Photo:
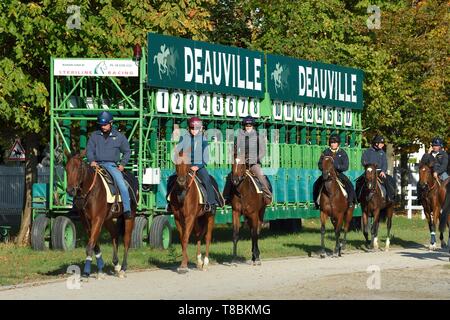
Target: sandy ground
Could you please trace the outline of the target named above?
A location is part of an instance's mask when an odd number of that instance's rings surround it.
[[[233,265],[212,264],[207,272],[193,269],[186,274],[178,274],[175,269],[159,269],[137,272],[129,272],[124,280],[110,275],[101,281],[93,278],[81,283],[81,289],[68,289],[67,281],[61,280],[48,283],[38,283],[15,287],[0,287],[0,299],[166,299],[274,299],[278,300],[299,299],[450,299],[450,265],[448,252],[442,251],[430,252],[424,248],[419,249],[401,249],[388,252],[354,252],[346,254],[339,258],[328,257],[322,260],[318,256],[267,260],[263,260],[261,266],[253,266],[248,263]]]

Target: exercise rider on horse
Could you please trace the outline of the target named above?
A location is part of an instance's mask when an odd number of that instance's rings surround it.
[[[356,200],[356,194],[353,186],[351,182],[348,178],[343,172],[347,171],[349,167],[349,159],[347,154],[344,150],[339,147],[341,141],[339,135],[335,134],[332,134],[329,139],[329,145],[330,147],[324,150],[318,162],[318,166],[321,171],[323,170],[322,165],[323,158],[326,156],[330,156],[334,159],[333,163],[339,179],[344,185],[346,191],[348,195],[348,199],[349,207],[353,207]],[[313,185],[313,198],[317,209],[320,207],[317,201],[321,188],[323,185],[323,177],[324,176],[320,175]]]
[[[256,123],[254,117],[248,116],[243,119],[242,124],[243,128],[239,132],[235,144],[235,154],[237,158],[244,159],[248,170],[258,178],[262,185],[262,191],[264,195],[264,200],[267,205],[272,202],[272,192],[270,191],[269,184],[261,168],[261,162],[266,152],[266,146],[267,142],[265,137],[259,135],[259,134],[255,128]],[[232,197],[232,190],[231,175],[228,175],[223,194],[226,204],[230,204]]]
[[[386,154],[383,149],[385,144],[385,140],[383,136],[377,134],[372,141],[372,145],[370,149],[365,150],[362,155],[361,162],[364,167],[367,165],[372,164],[376,165],[382,185],[386,188],[386,200],[391,202],[395,202],[395,182],[392,176],[387,174],[387,158]],[[361,192],[364,182],[364,174],[357,179],[356,188],[358,196],[360,196]]]
[[[421,163],[429,163],[430,161],[434,161],[433,168],[433,175],[436,180],[440,179],[443,183],[449,176],[447,172],[448,162],[448,155],[443,149],[443,141],[440,137],[436,137],[432,139],[432,148],[430,152],[423,155],[422,160],[421,158]],[[421,190],[423,189],[417,186],[418,199],[421,199]]]
[[[131,153],[129,143],[125,136],[112,127],[113,121],[113,117],[108,111],[103,111],[98,115],[97,122],[101,129],[96,131],[90,136],[87,146],[87,158],[91,166],[95,167],[99,165],[103,167],[110,173],[119,189],[123,204],[123,213],[125,218],[131,218],[130,198],[128,188],[126,184],[122,173],[130,158]],[[124,154],[120,160],[120,153]]]
[[[175,155],[182,151],[186,152],[190,152],[190,169],[198,176],[206,190],[207,194],[207,197],[204,209],[207,212],[215,213],[218,205],[209,174],[206,167],[209,158],[208,149],[208,144],[207,140],[204,136],[202,130],[203,125],[202,120],[196,117],[191,117],[188,122],[189,128],[189,132],[182,136],[180,138],[175,150]]]

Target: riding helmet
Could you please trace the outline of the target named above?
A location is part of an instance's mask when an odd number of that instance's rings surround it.
[[[105,111],[103,111],[98,115],[97,120],[97,124],[102,125],[104,125],[109,124],[113,122],[113,117],[110,112]]]
[[[330,134],[329,141],[329,146],[332,143],[337,142],[335,143],[340,143],[341,141],[340,136],[337,134],[332,134],[331,136]]]
[[[202,120],[200,118],[196,117],[191,117],[188,121],[189,128],[198,128],[202,127]]]
[[[444,144],[442,139],[438,137],[436,137],[432,139],[432,146],[438,146],[443,147],[443,143]]]
[[[385,143],[385,140],[383,136],[381,135],[377,135],[373,138],[372,143],[372,144]]]
[[[255,119],[251,116],[246,116],[242,121],[242,125],[245,126],[249,124],[253,126],[255,126]]]

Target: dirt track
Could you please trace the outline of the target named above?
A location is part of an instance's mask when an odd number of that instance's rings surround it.
[[[103,280],[91,279],[87,282],[83,282],[79,290],[68,290],[65,281],[57,281],[52,283],[28,285],[18,288],[0,288],[0,299],[284,299],[445,299],[450,299],[450,265],[448,253],[443,251],[429,252],[426,248],[393,250],[389,252],[356,252],[347,254],[340,258],[329,257],[322,259],[316,256],[304,258],[291,258],[272,260],[263,260],[262,266],[254,266],[244,263],[236,266],[226,265],[211,265],[207,272],[192,269],[188,274],[178,275],[174,269],[161,269],[128,273],[127,279],[120,279],[109,275]],[[380,289],[376,289],[377,282],[371,282],[375,289],[368,289],[366,282],[371,275],[367,270],[369,266],[379,267],[380,272],[372,275],[372,277],[380,276]]]

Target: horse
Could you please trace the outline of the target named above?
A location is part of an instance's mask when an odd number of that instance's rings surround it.
[[[98,172],[98,168],[93,168],[83,161],[86,151],[84,150],[79,154],[70,155],[66,151],[66,156],[68,159],[65,169],[67,173],[67,193],[74,198],[74,207],[80,216],[80,219],[89,237],[88,243],[86,247],[86,257],[83,275],[84,278],[89,278],[91,270],[92,257],[94,253],[96,258],[98,271],[97,278],[104,278],[103,269],[104,263],[98,240],[103,224],[111,235],[113,248],[113,263],[116,274],[121,278],[126,277],[128,250],[130,246],[131,236],[133,230],[137,206],[137,192],[135,199],[131,201],[131,219],[123,219],[123,208],[120,204],[120,209],[116,212],[111,212],[111,206],[114,204],[108,204],[106,191]],[[123,227],[124,253],[122,265],[119,264],[118,251],[119,223]],[[117,225],[112,221],[115,218],[119,219]]]
[[[241,216],[243,214],[250,229],[252,240],[252,261],[253,265],[261,265],[260,252],[258,245],[258,239],[266,207],[263,194],[257,192],[248,171],[245,162],[235,156],[235,160],[232,165],[231,181],[234,188],[233,195],[231,200],[233,229],[233,263],[235,263],[237,255],[237,245],[239,238],[240,220]]]
[[[441,218],[441,208],[445,207],[444,202],[446,195],[446,187],[448,179],[443,184],[433,177],[432,170],[433,162],[421,163],[419,166],[419,179],[418,188],[420,188],[421,199],[420,200],[424,209],[424,212],[427,219],[430,232],[430,243],[429,250],[437,250],[435,231],[439,220],[442,219],[440,226],[440,234],[441,248],[446,248],[447,246],[444,239],[444,234],[446,225],[445,220],[449,218],[447,213],[448,209],[446,207],[443,215]],[[447,225],[450,224],[448,220]],[[450,237],[450,231],[449,233],[449,239]]]
[[[387,217],[387,236],[385,248],[385,251],[389,251],[390,243],[390,232],[392,225],[393,210],[394,203],[386,200],[386,197],[383,197],[378,179],[377,166],[373,164],[369,164],[365,166],[364,181],[361,192],[360,201],[362,209],[363,219],[363,232],[366,242],[366,246],[370,246],[373,250],[379,250],[378,239],[378,235],[379,221]],[[374,218],[371,227],[371,241],[369,241],[368,235],[370,223],[369,218]]]
[[[207,271],[209,264],[209,247],[211,242],[215,219],[214,215],[209,212],[204,213],[203,205],[199,203],[200,196],[198,189],[194,186],[195,173],[190,170],[190,161],[186,155],[181,151],[175,160],[176,176],[176,180],[172,189],[169,194],[169,204],[174,216],[177,229],[178,230],[182,248],[182,262],[177,270],[180,274],[188,272],[188,261],[187,248],[191,232],[194,231],[197,241],[197,269]],[[201,248],[201,240],[205,237],[206,247],[205,258],[202,261]]]
[[[336,255],[341,256],[341,251],[345,249],[346,238],[353,215],[354,207],[350,207],[347,199],[341,189],[338,182],[338,176],[333,163],[335,159],[331,156],[324,156],[322,162],[322,175],[324,183],[323,187],[320,193],[320,210],[321,232],[321,251],[320,258],[326,258],[324,242],[326,221],[328,216],[334,225],[336,242],[333,254],[334,258]],[[344,231],[344,238],[342,244],[340,241],[340,231],[345,220]]]

